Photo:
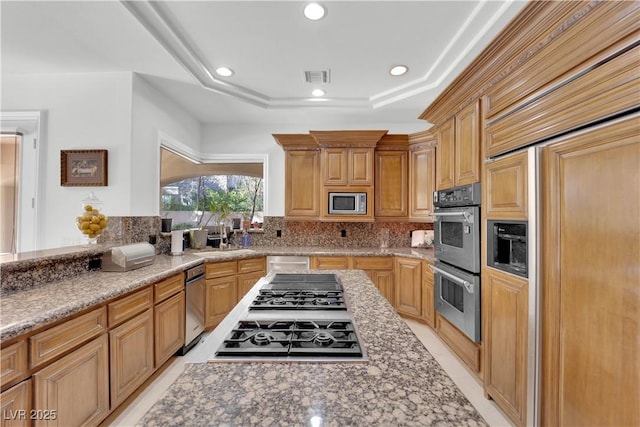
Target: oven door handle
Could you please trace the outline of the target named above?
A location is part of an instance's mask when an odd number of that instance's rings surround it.
[[[432,216],[437,217],[435,218],[440,217],[463,216],[468,223],[473,223],[474,218],[473,215],[466,211],[462,211],[460,212],[436,212],[432,213]]]
[[[474,287],[473,283],[471,283],[465,280],[461,279],[454,275],[450,273],[436,267],[429,265],[429,267],[434,273],[438,273],[464,286],[467,291],[472,294],[474,293]]]

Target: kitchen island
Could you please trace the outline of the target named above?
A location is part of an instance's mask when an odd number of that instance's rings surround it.
[[[367,351],[368,360],[355,362],[217,362],[188,364],[184,372],[170,388],[164,397],[156,403],[139,423],[146,426],[185,425],[329,426],[456,425],[486,425],[484,420],[361,270],[341,271],[335,271],[341,279],[349,308],[353,315],[361,342]],[[207,347],[208,339],[197,352],[201,353],[216,350]]]

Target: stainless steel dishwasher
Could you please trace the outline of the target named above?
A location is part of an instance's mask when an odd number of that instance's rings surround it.
[[[205,310],[205,264],[201,264],[186,270],[185,275],[186,310],[185,327],[185,345],[177,353],[184,356],[191,348],[197,344],[200,336],[204,330]]]
[[[267,273],[274,271],[286,271],[309,270],[309,256],[267,256]]]

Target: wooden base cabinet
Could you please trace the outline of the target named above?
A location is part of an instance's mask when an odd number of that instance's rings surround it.
[[[528,280],[520,277],[490,268],[485,268],[482,277],[483,318],[484,374],[484,389],[486,394],[496,401],[514,423],[519,426],[526,426],[527,366],[528,313]]]
[[[115,408],[143,383],[154,372],[154,354],[153,309],[150,308],[132,319],[115,328],[109,332],[110,350],[110,383],[111,407]]]
[[[430,267],[430,263],[423,261],[422,272],[423,272],[422,283],[422,315],[421,319],[431,328],[435,328],[435,315],[434,292],[434,274]]]
[[[34,398],[34,405],[33,409],[38,416],[35,422],[35,426],[59,426],[96,425],[109,414],[109,342],[106,333],[68,355],[33,374]]]
[[[29,415],[31,410],[32,390],[31,379],[22,382],[3,392],[0,396],[0,409],[1,413],[0,424],[1,427],[26,427],[31,425],[31,421]]]
[[[179,293],[162,302],[155,305],[154,310],[154,330],[155,340],[154,344],[155,352],[155,368],[159,367],[182,347],[185,343],[185,291],[180,291]]]
[[[422,261],[418,259],[408,258],[395,258],[395,308],[399,314],[406,315],[416,318],[420,318],[422,313],[421,304],[422,306]]]
[[[206,280],[205,301],[205,329],[211,329],[218,325],[235,306],[237,303],[237,275]]]

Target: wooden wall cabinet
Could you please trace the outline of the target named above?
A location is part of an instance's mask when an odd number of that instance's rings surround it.
[[[503,157],[485,165],[485,178],[484,207],[487,219],[502,219],[525,220],[528,216],[528,156],[527,151]]]
[[[55,411],[55,419],[51,420],[40,419],[35,421],[35,426],[57,426],[96,425],[108,415],[109,411],[109,344],[107,335],[103,334],[87,344],[33,374],[33,410]]]
[[[321,158],[323,181],[324,186],[372,186],[374,181],[373,166],[373,148],[323,148]]]
[[[409,211],[409,187],[408,180],[409,176],[408,169],[409,158],[408,153],[408,139],[406,135],[397,135],[395,139],[383,138],[378,145],[375,152],[375,208],[374,213],[377,218],[394,219],[407,219]]]
[[[480,135],[481,129],[480,102],[476,101],[463,109],[437,129],[438,143],[436,154],[436,189],[438,190],[480,181],[480,159],[481,144]]]
[[[285,154],[285,216],[290,218],[303,219],[316,219],[320,216],[319,183],[320,172],[319,151],[287,151]]]
[[[395,274],[395,307],[398,313],[404,315],[419,319],[422,314],[422,261],[418,259],[408,258],[396,257],[394,266]]]
[[[422,314],[421,318],[426,324],[432,328],[435,328],[435,314],[434,291],[434,274],[430,267],[430,263],[426,261],[422,261]]]
[[[109,333],[110,371],[110,382],[111,408],[115,408],[140,386],[154,372],[154,352],[153,311],[151,307],[142,313],[113,329]]]
[[[487,267],[483,269],[482,284],[483,313],[484,381],[484,392],[497,402],[500,406],[518,426],[526,426],[527,366],[528,320],[528,280],[505,272]]]
[[[435,166],[436,150],[436,146],[437,142],[435,136],[429,132],[423,132],[409,135],[409,218],[414,219],[428,221],[432,221],[433,203],[433,193],[435,189],[436,170]]]

